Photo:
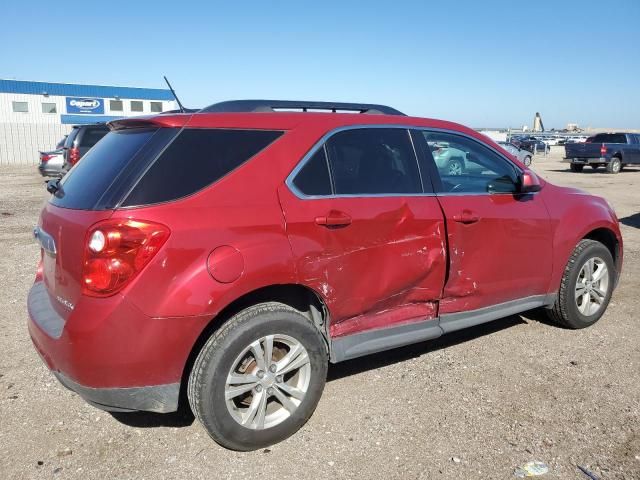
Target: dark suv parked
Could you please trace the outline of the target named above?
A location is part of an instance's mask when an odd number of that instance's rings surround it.
[[[324,389],[328,364],[438,337],[447,333],[543,306],[556,323],[575,329],[591,326],[604,314],[619,277],[622,261],[622,240],[616,215],[603,198],[547,183],[486,136],[456,123],[406,116],[387,106],[274,101],[239,101],[213,105],[194,114],[161,115],[110,122],[111,130],[64,179],[51,183],[52,196],[43,209],[34,233],[41,246],[41,261],[28,299],[29,329],[34,345],[57,378],[92,404],[105,410],[175,412],[184,396],[213,439],[232,449],[251,450],[282,440],[300,428],[312,414]],[[465,159],[465,169],[453,172],[437,167],[432,145],[443,145]],[[327,113],[276,111],[297,106],[307,110],[323,108]]]
[[[68,171],[72,167],[85,155],[87,151],[91,148],[109,132],[109,127],[104,123],[96,123],[98,124],[80,125],[75,125],[66,139],[63,149],[64,162],[62,167],[64,172]]]

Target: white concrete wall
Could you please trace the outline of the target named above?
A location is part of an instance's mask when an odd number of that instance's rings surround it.
[[[36,165],[39,161],[38,152],[53,150],[60,139],[71,131],[71,125],[61,124],[61,115],[67,114],[66,109],[66,96],[52,96],[4,93],[0,93],[0,165],[13,164],[29,164]],[[152,114],[150,100],[143,99],[143,112],[131,112],[131,99],[123,99],[123,111],[111,112],[110,107],[110,101],[115,98],[104,98],[106,116],[131,116]],[[28,113],[13,112],[13,101],[28,102]],[[56,103],[56,114],[46,114],[42,112],[42,103]],[[163,110],[170,110],[178,108],[175,101],[162,101]]]

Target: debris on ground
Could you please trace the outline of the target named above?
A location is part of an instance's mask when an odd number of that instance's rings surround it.
[[[517,478],[521,478],[539,476],[546,474],[549,470],[548,466],[544,462],[536,461],[531,461],[515,469],[514,474]]]

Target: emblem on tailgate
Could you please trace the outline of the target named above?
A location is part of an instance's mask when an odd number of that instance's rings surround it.
[[[75,306],[74,304],[60,296],[56,296],[56,300],[70,310],[74,310]]]
[[[56,247],[54,238],[37,225],[33,231],[34,238],[37,240],[43,250],[48,254],[54,257],[56,256]]]

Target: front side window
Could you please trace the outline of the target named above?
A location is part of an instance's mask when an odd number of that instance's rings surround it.
[[[336,195],[397,194],[410,194],[423,193],[416,157],[407,130],[398,128],[363,128],[338,132],[329,139],[326,145]]]
[[[119,100],[110,100],[110,111],[115,112],[122,112],[123,110],[123,101]]]
[[[53,114],[57,113],[56,103],[42,103],[42,113],[49,114]]]
[[[12,104],[13,112],[18,113],[28,113],[28,103],[26,102],[13,101]]]
[[[163,111],[162,106],[162,102],[150,102],[150,106],[151,112],[156,113],[160,113]]]
[[[442,191],[446,193],[515,193],[518,189],[518,170],[512,163],[481,143],[465,136],[442,132],[434,132],[424,131],[423,134],[431,152],[442,182]]]
[[[131,104],[131,111],[134,112],[143,112],[143,102],[141,101],[131,101],[130,106]]]

